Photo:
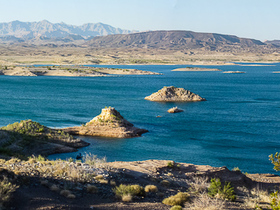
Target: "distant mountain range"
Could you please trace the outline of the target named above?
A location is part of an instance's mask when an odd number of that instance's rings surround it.
[[[13,41],[22,42],[27,40],[38,39],[60,39],[67,38],[73,41],[76,40],[82,40],[91,38],[97,36],[103,36],[111,34],[124,34],[131,33],[134,31],[119,29],[121,28],[115,28],[109,25],[101,23],[89,23],[79,26],[70,25],[63,23],[52,23],[46,20],[38,22],[28,22],[14,21],[6,23],[0,23],[0,40],[5,41]]]
[[[279,50],[277,45],[272,43],[265,43],[258,40],[245,38],[240,38],[236,36],[232,35],[227,35],[212,33],[200,33],[189,31],[150,31],[146,32],[142,32],[130,34],[120,34],[104,36],[95,37],[85,43],[89,46],[99,48],[148,48],[171,49],[183,50],[186,49],[201,49],[213,51],[229,51],[234,52],[247,51],[254,52]]]
[[[101,23],[90,23],[79,26],[70,25],[63,23],[51,23],[46,20],[38,22],[26,22],[14,21],[7,23],[0,23],[0,43],[11,44],[15,45],[21,43],[25,44],[42,45],[51,47],[66,46],[74,47],[81,46],[95,48],[150,48],[161,49],[184,50],[192,50],[197,49],[201,50],[214,51],[230,52],[234,53],[245,52],[264,53],[279,52],[280,48],[280,41],[278,40],[268,41],[262,42],[258,40],[246,38],[242,38],[232,35],[227,35],[212,33],[200,33],[189,31],[154,31],[140,32],[120,29]]]

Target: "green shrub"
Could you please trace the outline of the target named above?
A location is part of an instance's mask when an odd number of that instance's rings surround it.
[[[182,207],[180,205],[176,205],[172,207],[171,206],[170,210],[182,210]]]
[[[10,182],[9,181],[7,177],[5,176],[4,176],[2,181],[0,181],[0,204],[2,204],[4,202],[8,201],[10,198],[11,193],[15,191],[18,187],[19,186],[14,185]]]
[[[190,195],[187,193],[180,192],[176,194],[177,195],[171,196],[169,197],[164,199],[162,202],[164,204],[172,206],[177,206],[175,205],[183,206],[186,201],[188,200]]]
[[[232,188],[230,182],[224,182],[226,183],[222,186],[220,179],[211,179],[211,183],[209,188],[208,189],[208,194],[212,197],[218,197],[227,200],[234,201],[236,198],[235,192],[233,186]]]
[[[273,156],[273,154],[269,155],[269,159],[272,163],[274,166],[274,170],[279,171],[280,169],[280,155],[277,151]]]
[[[273,210],[280,210],[280,199],[278,193],[278,191],[274,191],[276,192],[271,193],[271,201],[270,205],[272,209]]]
[[[113,190],[117,197],[121,198],[125,195],[138,196],[143,196],[144,194],[144,188],[138,185],[124,185],[122,184],[118,186],[113,189]]]

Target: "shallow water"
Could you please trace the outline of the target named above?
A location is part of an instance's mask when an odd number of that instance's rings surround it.
[[[147,129],[151,131],[138,138],[126,139],[120,139],[81,137],[92,144],[88,147],[82,148],[79,152],[89,152],[100,157],[106,156],[108,161],[127,161],[153,159],[169,159],[175,161],[216,166],[238,167],[245,172],[263,172],[275,173],[272,165],[268,159],[269,154],[280,151],[280,74],[273,74],[272,71],[279,71],[280,64],[274,64],[270,66],[205,66],[212,68],[217,68],[227,71],[245,71],[245,74],[224,74],[220,72],[171,72],[172,69],[185,66],[161,65],[114,66],[118,68],[134,68],[164,73],[163,75],[96,77],[20,77],[0,76],[0,104],[1,126],[25,119],[31,119],[47,126],[54,127],[64,127],[84,124],[100,113],[101,109],[107,106],[115,107],[124,117],[138,127]],[[170,85],[185,88],[207,99],[208,101],[183,103],[162,103],[147,101],[143,98],[161,88]],[[50,158],[64,158],[75,157],[77,153],[51,155]],[[170,114],[166,111],[173,106],[177,106],[185,112],[174,114]],[[158,114],[162,118],[156,118]]]

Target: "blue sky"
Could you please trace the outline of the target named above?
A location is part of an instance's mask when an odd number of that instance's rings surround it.
[[[14,20],[27,21],[39,21],[45,19],[53,23],[64,22],[68,24],[79,25],[86,23],[95,23],[100,22],[124,29],[137,30],[143,31],[148,30],[189,30],[199,32],[208,32],[237,35],[237,36],[265,40],[280,39],[280,0],[0,0],[1,9],[0,16],[0,22],[9,22]]]

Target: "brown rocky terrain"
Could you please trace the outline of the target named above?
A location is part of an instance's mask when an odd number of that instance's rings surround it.
[[[163,160],[146,160],[148,161],[97,163],[97,159],[89,159],[83,163],[79,162],[38,160],[33,158],[27,161],[21,161],[17,159],[12,159],[8,161],[0,160],[0,181],[3,176],[9,177],[10,182],[18,185],[9,202],[4,203],[7,208],[20,209],[98,209],[106,210],[111,209],[129,210],[130,209],[159,209],[166,210],[172,207],[162,203],[163,199],[181,192],[186,192],[189,196],[188,200],[182,204],[187,209],[242,209],[246,210],[253,209],[257,205],[263,209],[269,209],[269,193],[276,189],[280,183],[280,177],[264,174],[244,174],[239,171],[232,171],[224,167],[215,167],[182,163],[177,163],[173,161]],[[234,202],[220,198],[212,198],[207,195],[211,178],[219,178],[223,184],[226,181],[230,182],[238,198]],[[121,199],[115,196],[114,189],[122,184],[127,185],[139,185],[143,192],[140,196],[133,196],[131,201],[121,201]],[[249,202],[256,202],[252,204]]]
[[[183,110],[178,108],[179,107],[174,107],[172,108],[171,108],[167,111],[170,113],[174,113],[183,112]]]
[[[164,87],[157,92],[152,94],[149,96],[145,97],[146,100],[161,102],[176,102],[176,101],[180,102],[186,101],[184,102],[197,101],[205,101],[206,99],[199,96],[200,95],[195,94],[188,90],[186,90],[183,88],[177,88],[173,86],[168,86],[170,87]]]
[[[109,107],[109,108],[103,108],[101,114],[95,117],[89,122],[82,126],[71,127],[63,129],[64,131],[73,135],[78,135],[97,136],[108,137],[121,138],[125,138],[136,137],[140,136],[144,133],[148,132],[147,130],[134,127],[134,125],[122,117],[118,111],[114,108]]]

